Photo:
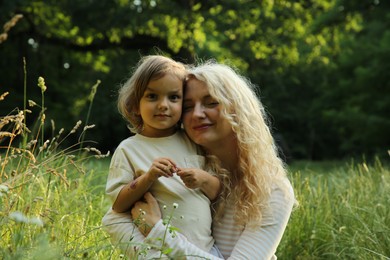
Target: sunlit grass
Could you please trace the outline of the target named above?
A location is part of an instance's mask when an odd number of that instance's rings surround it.
[[[296,194],[300,205],[293,213],[289,223],[281,245],[278,250],[278,256],[283,259],[390,259],[390,171],[388,167],[383,165],[378,160],[370,165],[363,163],[340,162],[320,163],[297,163],[292,166],[291,176]]]

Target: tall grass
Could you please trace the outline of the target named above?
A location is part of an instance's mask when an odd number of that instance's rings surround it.
[[[24,111],[17,111],[0,117],[0,259],[112,259],[125,258],[117,248],[111,244],[109,238],[101,226],[101,219],[109,206],[104,191],[109,161],[109,157],[100,153],[97,149],[77,143],[68,147],[62,147],[63,141],[71,135],[78,134],[80,139],[92,126],[82,126],[81,120],[70,130],[60,129],[54,136],[44,142],[40,142],[42,127],[37,127],[35,132],[28,129],[24,122]],[[297,162],[290,167],[290,175],[300,206],[294,210],[277,253],[278,259],[390,259],[390,168],[377,160],[371,164],[348,162],[327,163]],[[17,137],[25,135],[29,138],[28,142],[21,141],[17,142]],[[41,124],[43,107],[37,119],[37,124]],[[0,102],[6,98],[7,92],[0,96]]]
[[[40,113],[36,121],[37,126],[31,131],[26,124],[25,115],[32,112],[24,106],[23,112],[17,109],[6,115],[0,115],[0,259],[70,259],[79,258],[100,259],[119,258],[119,253],[112,246],[107,235],[101,230],[101,219],[104,210],[109,207],[104,197],[105,180],[108,168],[107,154],[103,154],[97,149],[86,144],[82,147],[79,141],[67,147],[63,146],[66,139],[73,135],[79,135],[79,139],[94,126],[84,125],[79,120],[71,130],[61,129],[56,133],[52,122],[52,131],[55,135],[44,141],[44,130],[45,126],[43,85],[46,89],[43,78],[39,78],[39,86],[42,90],[42,104]],[[8,93],[0,94],[0,102],[4,102]],[[29,106],[37,106],[35,102],[29,100]]]
[[[108,237],[101,227],[101,219],[109,205],[104,194],[109,158],[95,159],[91,155],[85,154],[80,155],[77,149],[62,148],[52,141],[46,143],[46,147],[34,147],[37,142],[30,142],[24,147],[11,147],[11,145],[2,145],[1,162],[0,206],[0,259],[115,259],[122,258],[121,252],[111,245]],[[296,163],[291,166],[290,175],[300,205],[293,213],[277,253],[278,259],[389,259],[390,253],[390,169],[377,160],[372,164],[347,162],[332,164],[305,162]],[[11,121],[10,114],[1,118],[0,130],[2,134],[0,141],[12,143],[13,138],[23,127],[16,124],[22,122],[21,113],[17,113]],[[78,132],[79,122],[71,131],[60,130],[54,139],[61,143],[61,135],[67,136]],[[12,129],[3,132],[5,119],[13,123]],[[85,150],[94,151],[86,146]]]
[[[108,154],[103,155],[97,149],[78,142],[68,147],[61,146],[70,135],[79,135],[79,140],[92,126],[84,125],[79,120],[71,130],[60,129],[54,136],[45,141],[41,141],[42,115],[45,108],[41,108],[41,112],[36,121],[39,126],[36,131],[30,131],[25,124],[24,116],[28,109],[0,116],[0,259],[112,259],[125,258],[118,249],[111,244],[109,238],[101,226],[101,219],[109,206],[104,191],[109,161]],[[327,163],[297,162],[290,167],[290,175],[300,206],[294,210],[277,253],[279,259],[390,259],[390,170],[388,165],[382,165],[381,161],[377,160],[371,164],[349,162]],[[7,92],[0,96],[0,102],[6,98]],[[22,140],[17,141],[19,136],[23,136]],[[29,142],[24,142],[26,135]]]
[[[312,163],[295,165],[291,170],[291,176],[296,194],[301,205],[293,213],[278,251],[278,256],[282,259],[390,259],[390,171],[388,166],[385,166],[377,159],[371,166],[366,163],[346,163],[334,165],[329,164],[319,166]]]

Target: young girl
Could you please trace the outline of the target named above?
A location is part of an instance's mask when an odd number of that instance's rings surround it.
[[[119,111],[131,125],[131,130],[136,134],[120,143],[112,158],[106,187],[106,191],[113,203],[112,209],[108,211],[103,219],[103,223],[114,242],[124,245],[135,242],[142,243],[145,239],[133,224],[127,226],[128,230],[124,231],[117,223],[130,222],[130,216],[128,212],[135,202],[140,200],[148,190],[156,197],[163,214],[173,212],[173,217],[170,224],[180,230],[186,237],[190,241],[204,250],[218,255],[218,250],[213,248],[214,240],[211,234],[211,223],[210,200],[214,200],[218,194],[220,187],[219,179],[202,170],[204,158],[197,154],[197,148],[179,127],[179,122],[182,114],[183,86],[186,70],[183,65],[164,56],[152,55],[141,59],[133,75],[122,87],[119,92],[118,105]],[[128,254],[134,256],[134,247],[130,245],[127,249]],[[148,257],[160,252],[150,250]]]

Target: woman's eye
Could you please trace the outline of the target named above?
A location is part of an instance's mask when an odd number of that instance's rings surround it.
[[[183,108],[183,112],[187,112],[192,110],[194,106],[190,105],[184,105]]]
[[[215,101],[210,101],[212,102],[208,102],[206,105],[209,107],[214,107],[219,105],[219,102]]]

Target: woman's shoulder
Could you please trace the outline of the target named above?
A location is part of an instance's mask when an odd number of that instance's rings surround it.
[[[291,183],[288,178],[282,178],[284,179],[279,179],[278,181],[273,183],[270,196],[270,201],[274,202],[279,201],[279,203],[284,204],[292,205],[296,204],[296,201],[294,192],[293,187]]]

